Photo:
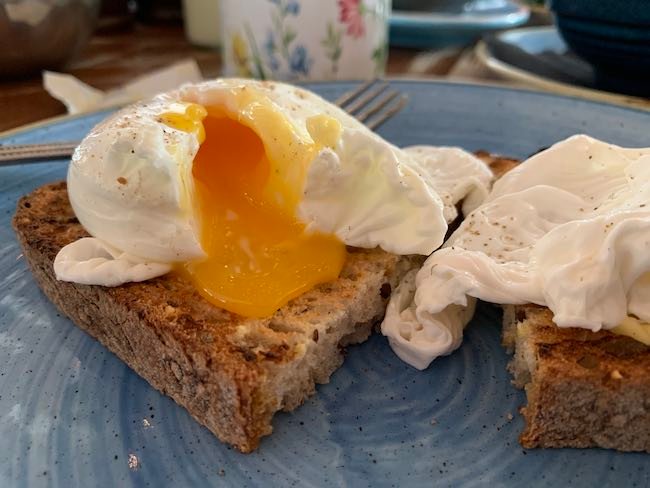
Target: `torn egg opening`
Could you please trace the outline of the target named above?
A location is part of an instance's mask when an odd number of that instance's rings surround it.
[[[224,309],[246,316],[260,317],[269,316],[286,303],[317,285],[337,278],[344,264],[346,253],[344,244],[335,236],[314,232],[305,233],[305,225],[296,218],[296,209],[305,166],[312,157],[316,148],[305,145],[279,159],[271,157],[263,141],[252,128],[218,108],[197,109],[194,103],[186,109],[185,114],[165,114],[160,118],[163,122],[177,129],[196,132],[201,144],[192,166],[195,196],[194,209],[205,258],[180,264],[176,270],[189,279],[206,299]],[[257,114],[255,121],[265,120]]]

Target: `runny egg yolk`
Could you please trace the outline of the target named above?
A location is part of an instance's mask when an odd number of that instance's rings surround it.
[[[281,173],[278,162],[286,166],[305,163],[301,161],[270,161],[262,140],[252,129],[222,113],[212,112],[203,120],[202,129],[206,135],[193,162],[195,208],[200,226],[200,242],[206,255],[204,259],[183,264],[182,271],[189,278],[204,297],[217,306],[245,316],[260,317],[269,316],[284,304],[318,284],[336,279],[341,271],[346,255],[345,247],[335,236],[305,232],[305,225],[296,219],[295,188],[287,187],[286,182],[271,176]],[[169,125],[178,125],[181,121],[167,121]]]

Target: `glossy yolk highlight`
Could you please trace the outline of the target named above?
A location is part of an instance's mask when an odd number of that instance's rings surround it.
[[[220,307],[245,316],[261,317],[271,315],[284,304],[318,284],[336,279],[343,265],[346,253],[344,245],[335,237],[321,234],[306,234],[304,225],[295,219],[295,208],[284,209],[273,203],[265,195],[288,191],[283,187],[272,188],[273,182],[269,177],[273,167],[267,158],[263,143],[253,130],[227,117],[211,115],[202,120],[206,136],[193,162],[193,173],[200,226],[200,240],[207,257],[200,261],[185,263],[184,270],[204,297]]]

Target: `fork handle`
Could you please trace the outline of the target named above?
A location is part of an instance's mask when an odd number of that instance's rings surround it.
[[[78,141],[35,144],[0,146],[0,167],[17,164],[59,159],[70,157],[79,143]]]

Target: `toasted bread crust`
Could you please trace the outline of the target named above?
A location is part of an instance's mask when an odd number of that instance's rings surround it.
[[[552,313],[549,309],[532,305],[504,307],[504,345],[516,353],[509,367],[517,386],[526,390],[528,405],[520,410],[526,421],[526,427],[520,437],[521,445],[527,448],[546,447],[598,447],[629,451],[650,451],[650,347],[627,337],[604,331],[594,333],[588,330],[575,328],[561,329],[552,322]]]
[[[276,411],[294,409],[314,392],[315,384],[327,382],[331,374],[343,362],[343,346],[366,340],[374,323],[382,318],[389,293],[406,271],[421,262],[420,258],[395,256],[378,250],[351,250],[339,280],[316,287],[286,305],[270,318],[247,319],[210,305],[181,277],[171,274],[141,283],[132,283],[112,288],[82,285],[57,281],[51,264],[61,247],[87,234],[76,218],[69,204],[65,182],[60,182],[39,188],[19,201],[13,224],[27,262],[44,293],[77,325],[97,339],[158,390],[172,398],[222,440],[245,452],[255,449],[261,437],[272,432],[271,420]]]
[[[492,154],[484,150],[479,150],[475,152],[476,156],[489,166],[496,179],[499,178],[519,164],[519,161],[515,159]]]

